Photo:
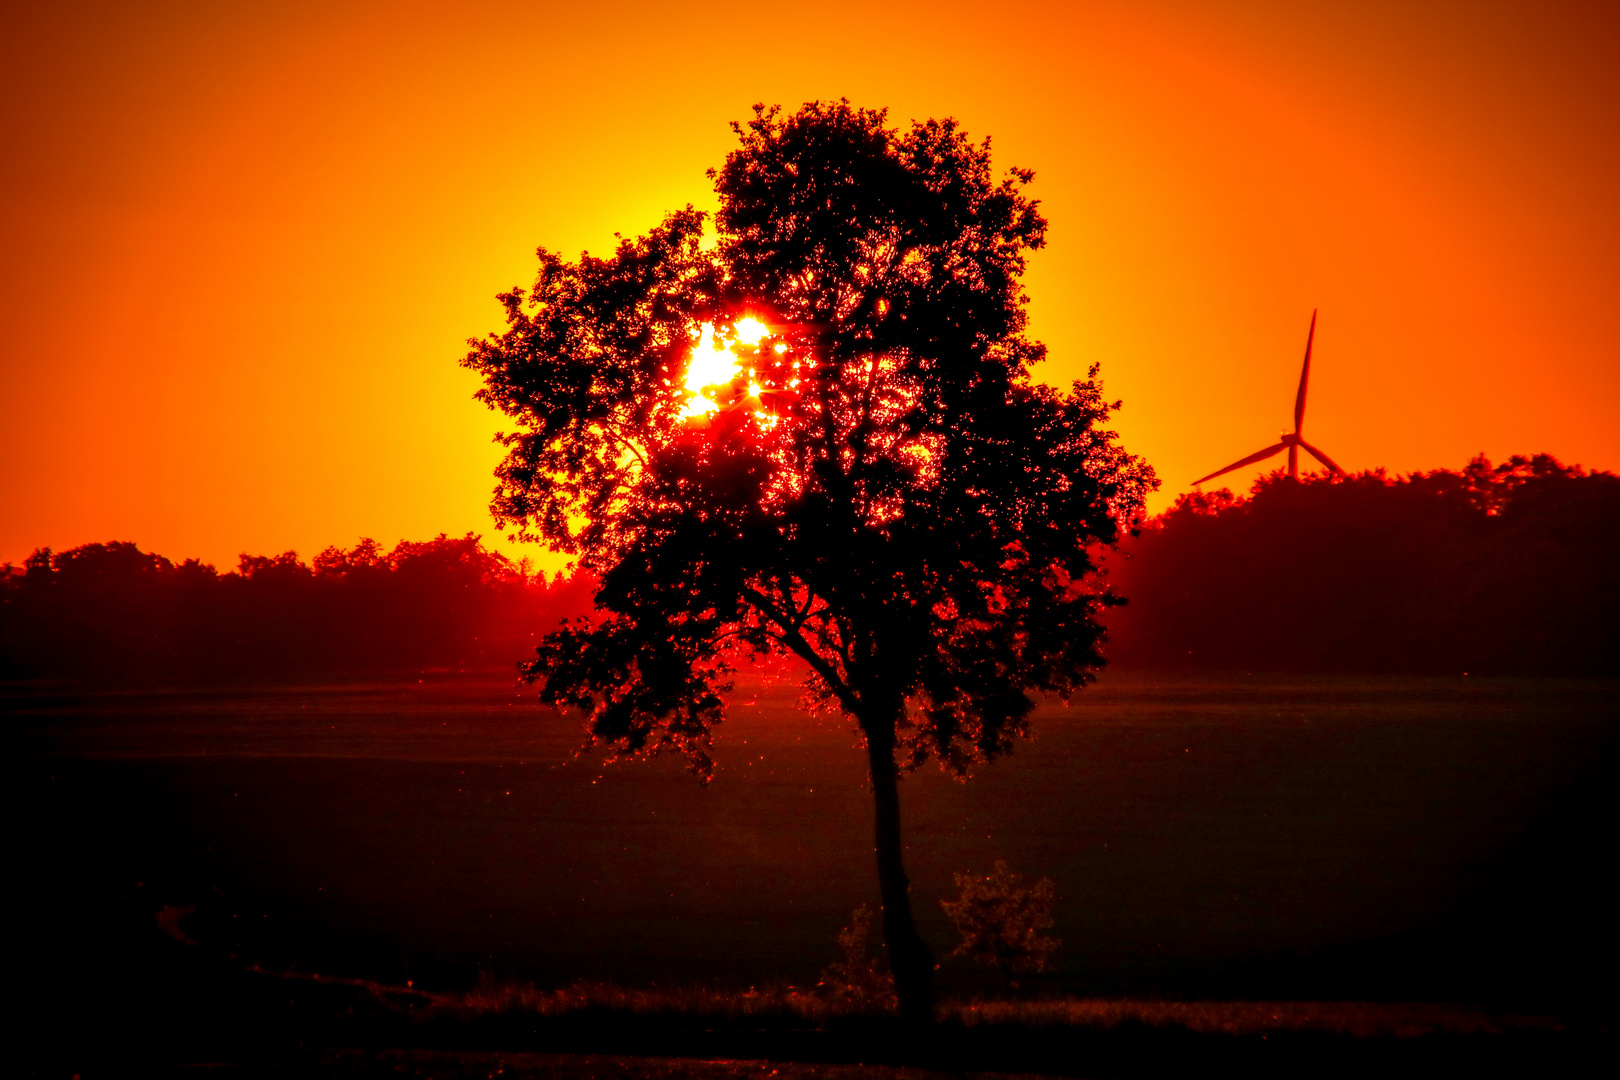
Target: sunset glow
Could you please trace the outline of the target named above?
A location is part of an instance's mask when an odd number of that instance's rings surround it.
[[[1048,348],[1036,377],[1061,388],[1099,362],[1123,442],[1167,479],[1153,510],[1287,424],[1311,310],[1319,309],[1308,438],[1348,471],[1458,468],[1472,455],[1548,452],[1593,468],[1620,468],[1620,359],[1611,312],[1620,288],[1618,10],[1612,5],[1347,4],[1016,3],[1006,8],[836,4],[817,13],[716,2],[694,12],[649,3],[586,9],[480,0],[446,9],[405,0],[319,5],[119,5],[29,6],[0,37],[7,169],[1,170],[0,455],[8,465],[0,560],[112,538],[229,567],[242,550],[271,552],[476,531],[495,541],[487,506],[501,420],[471,398],[477,381],[456,366],[466,341],[501,325],[497,292],[534,283],[534,248],[601,257],[682,206],[715,209],[708,169],[722,164],[752,103],[838,99],[890,110],[889,123],[954,116],[975,139],[993,137],[996,168],[1027,166],[1051,229],[1028,265],[1030,335]],[[709,337],[698,373],[671,372],[677,410],[712,416],[735,359]],[[743,26],[772,45],[770,63],[669,65],[669,56],[702,55],[714,26]],[[567,560],[536,546],[505,546],[555,572]],[[1242,491],[1271,460],[1216,480]],[[873,64],[870,41],[906,44]],[[985,60],[1018,54],[1015,72]]]

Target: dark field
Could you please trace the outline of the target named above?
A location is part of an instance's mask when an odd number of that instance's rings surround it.
[[[835,935],[858,903],[877,905],[862,758],[842,720],[801,715],[792,683],[746,682],[717,740],[718,776],[701,789],[676,760],[611,764],[576,755],[579,727],[524,702],[506,682],[443,681],[414,684],[204,692],[72,692],[12,687],[6,694],[19,814],[18,979],[35,989],[31,1008],[58,1040],[80,1037],[60,1017],[83,1017],[88,1031],[148,993],[183,993],[189,956],[455,991],[507,979],[548,987],[596,978],[626,985],[808,985],[836,955]],[[1620,687],[1612,683],[1451,679],[1148,680],[1111,674],[1068,707],[1051,704],[1034,717],[1035,738],[964,786],[929,767],[903,782],[911,877],[923,933],[942,957],[953,942],[937,901],[955,894],[953,872],[987,870],[994,859],[1058,886],[1055,970],[1024,985],[1025,995],[1276,1001],[1461,1002],[1606,1024],[1615,1004],[1614,773]],[[994,983],[951,961],[940,972],[945,996],[988,994]]]

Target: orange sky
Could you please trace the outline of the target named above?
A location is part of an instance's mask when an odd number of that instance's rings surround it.
[[[1620,5],[1537,3],[672,4],[604,3],[60,3],[9,12],[0,51],[4,168],[0,181],[0,449],[5,467],[0,560],[110,538],[232,566],[239,551],[262,553],[492,529],[486,512],[498,419],[470,400],[476,379],[456,366],[467,337],[498,328],[497,290],[532,280],[534,246],[604,252],[614,231],[642,232],[671,207],[714,204],[704,169],[721,163],[750,104],[836,97],[891,109],[892,120],[951,115],[994,141],[998,166],[1031,166],[1052,229],[1029,274],[1034,333],[1052,348],[1042,377],[1063,382],[1100,361],[1128,448],[1149,458],[1165,481],[1156,509],[1200,475],[1267,444],[1287,428],[1309,312],[1321,308],[1306,435],[1348,469],[1458,467],[1472,454],[1547,451],[1594,468],[1620,469],[1620,199]]]

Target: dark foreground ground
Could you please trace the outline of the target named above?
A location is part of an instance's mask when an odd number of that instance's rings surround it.
[[[521,702],[506,681],[176,692],[110,692],[12,686],[4,692],[18,838],[14,882],[13,1015],[31,1067],[45,1073],[119,1074],[137,1062],[271,1075],[797,1076],[792,1062],[885,1068],[1142,1076],[1223,1070],[1285,1075],[1470,1070],[1502,1074],[1574,1072],[1608,1050],[1615,1004],[1614,775],[1620,690],[1614,683],[1464,680],[1109,680],[1035,717],[1036,739],[965,786],[924,771],[904,785],[910,865],[922,931],[942,956],[953,942],[937,901],[954,895],[953,872],[986,870],[996,858],[1058,885],[1056,969],[1022,988],[1024,999],[1081,1002],[968,1023],[959,1017],[919,1043],[875,1020],[784,1011],[597,1005],[560,1011],[422,1009],[380,986],[447,996],[484,986],[568,987],[582,980],[729,994],[813,986],[854,906],[875,903],[860,755],[842,722],[799,715],[792,686],[746,683],[717,742],[718,778],[701,789],[672,761],[610,765],[575,756],[578,728]],[[953,960],[940,969],[942,993],[955,1001],[996,996],[994,982]]]

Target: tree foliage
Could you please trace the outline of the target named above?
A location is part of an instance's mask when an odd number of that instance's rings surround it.
[[[728,647],[751,653],[795,652],[813,667],[817,691],[852,714],[904,718],[908,761],[934,753],[955,770],[1005,749],[1030,709],[1029,691],[1072,692],[1097,666],[1095,613],[1108,597],[1090,582],[1093,545],[1116,540],[1119,519],[1139,506],[1151,474],[1101,427],[1110,410],[1095,379],[1058,392],[1029,377],[1044,349],[1027,339],[1020,279],[1026,253],[1042,244],[1047,224],[1023,193],[1028,171],[993,180],[987,144],[974,144],[949,121],[920,122],[902,135],[884,127],[884,115],[839,104],[808,106],[791,117],[760,108],[717,177],[719,246],[703,249],[702,215],[688,208],[606,257],[568,262],[542,249],[535,287],[503,294],[508,330],[476,343],[465,362],[486,378],[480,398],[514,418],[493,508],[499,520],[568,551],[602,580],[600,624],[552,636],[531,670],[550,702],[587,709],[598,737],[628,750],[679,748],[708,768],[706,732],[720,718]],[[701,424],[682,414],[688,398],[681,379],[703,322],[729,329],[747,315],[767,323],[770,336],[742,351],[755,392]]]
[[[707,776],[711,728],[723,718],[727,676],[737,658],[793,653],[810,666],[813,697],[852,716],[866,739],[877,802],[885,928],[904,1004],[927,956],[911,928],[899,860],[895,771],[934,757],[956,773],[1003,752],[1023,730],[1036,693],[1070,694],[1100,665],[1098,610],[1112,600],[1095,582],[1093,555],[1139,507],[1153,476],[1102,427],[1111,410],[1095,377],[1055,390],[1031,377],[1045,350],[1027,337],[1021,273],[1047,232],[1023,169],[995,178],[988,143],[974,143],[949,119],[890,129],[884,114],[839,103],[806,105],[792,116],[758,106],[718,172],[717,244],[703,245],[704,216],[688,206],[639,239],[621,239],[611,257],[568,261],[542,249],[534,288],[503,293],[507,330],[474,344],[465,362],[486,380],[479,397],[512,418],[493,508],[501,522],[567,551],[601,581],[598,619],[548,635],[528,671],[546,703],[585,711],[595,737],[625,753],[680,750]],[[737,374],[700,402],[687,384],[696,351],[711,337],[730,343]]]

